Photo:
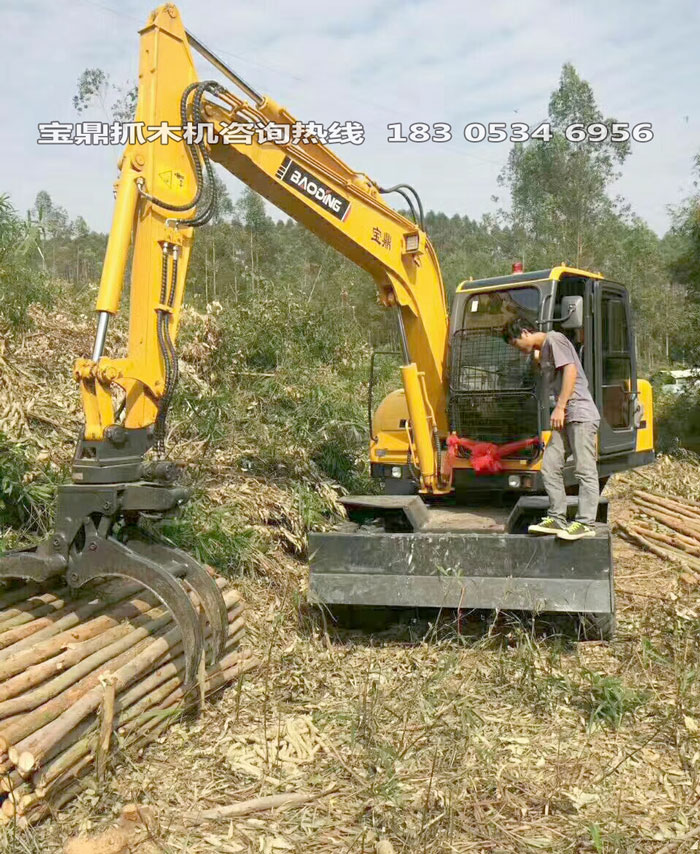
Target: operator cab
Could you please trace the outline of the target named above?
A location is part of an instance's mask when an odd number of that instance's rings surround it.
[[[553,401],[548,399],[533,355],[524,355],[503,341],[502,328],[516,316],[532,323],[535,329],[560,331],[572,341],[581,360],[594,399],[601,415],[598,452],[602,478],[615,471],[650,462],[653,458],[651,435],[651,391],[647,382],[638,382],[630,304],[626,288],[597,274],[563,266],[551,269],[460,283],[453,303],[450,326],[449,427],[462,437],[501,444],[547,433]],[[524,461],[537,452],[529,450],[519,455]]]

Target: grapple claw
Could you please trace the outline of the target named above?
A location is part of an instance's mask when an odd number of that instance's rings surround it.
[[[79,550],[73,547],[69,555],[67,578],[70,587],[78,588],[96,578],[114,576],[130,579],[142,585],[160,599],[173,615],[181,631],[185,664],[185,682],[187,688],[196,682],[199,665],[203,655],[204,639],[202,627],[197,612],[188,595],[176,577],[168,570],[111,536],[103,537],[87,519],[85,529],[86,536],[84,546]]]
[[[211,575],[192,557],[175,546],[165,541],[160,541],[148,535],[142,528],[127,528],[123,534],[127,546],[142,556],[150,559],[173,574],[183,578],[199,597],[211,632],[210,661],[212,665],[216,663],[223,653],[227,635],[228,619],[227,609],[220,591]]]
[[[0,557],[0,578],[20,578],[42,583],[65,574],[70,588],[80,588],[94,579],[115,576],[134,581],[150,591],[169,609],[181,631],[185,664],[185,681],[188,688],[195,682],[204,652],[204,628],[197,609],[189,597],[187,586],[197,595],[210,628],[212,665],[222,656],[228,632],[228,617],[226,605],[215,581],[196,560],[167,541],[138,526],[135,521],[144,513],[157,519],[181,506],[187,492],[179,488],[140,483],[69,484],[59,488],[55,529],[52,535],[34,548],[9,553]]]

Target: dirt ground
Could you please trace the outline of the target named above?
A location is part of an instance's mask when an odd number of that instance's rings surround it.
[[[145,843],[124,852],[349,852],[534,852],[689,852],[700,847],[700,698],[698,688],[700,592],[680,567],[665,562],[614,536],[619,633],[614,643],[574,643],[563,633],[493,614],[408,621],[375,635],[339,629],[305,603],[306,567],[285,556],[267,573],[241,579],[240,587],[249,605],[250,642],[262,658],[262,666],[211,704],[200,718],[175,724],[163,739],[140,756],[123,756],[103,788],[90,781],[77,801],[31,832],[8,831],[4,844],[9,852],[59,852],[68,836],[105,829],[129,802],[152,807],[155,817]],[[633,487],[672,487],[676,493],[699,497],[700,477],[696,464],[663,464],[620,477],[609,485],[613,518],[629,517]],[[226,820],[202,820],[197,811],[282,792],[305,792],[314,796],[303,805]]]

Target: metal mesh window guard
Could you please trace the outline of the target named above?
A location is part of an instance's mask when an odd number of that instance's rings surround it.
[[[535,367],[531,356],[526,356],[503,340],[500,326],[495,328],[458,330],[453,336],[451,345],[450,398],[450,427],[461,437],[501,444],[537,436],[539,425]],[[522,455],[531,455],[531,450],[525,450]]]

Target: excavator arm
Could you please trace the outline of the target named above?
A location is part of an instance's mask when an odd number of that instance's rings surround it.
[[[447,434],[444,371],[448,326],[445,294],[436,254],[422,228],[385,204],[380,188],[362,173],[355,172],[322,143],[312,138],[284,144],[253,135],[247,143],[229,140],[224,132],[233,123],[252,123],[263,129],[272,123],[295,126],[295,118],[269,98],[260,96],[184,29],[177,7],[169,4],[154,10],[141,35],[136,123],[164,128],[159,139],[129,141],[122,156],[113,217],[97,300],[97,334],[91,358],[79,358],[74,366],[86,419],[72,466],[72,483],[59,487],[54,534],[35,547],[0,557],[0,579],[18,577],[43,582],[63,573],[75,589],[103,576],[120,576],[145,585],[171,609],[182,631],[188,683],[195,678],[204,647],[205,631],[187,588],[194,594],[207,619],[213,660],[221,653],[226,633],[226,610],[215,582],[202,566],[154,532],[147,522],[177,511],[189,496],[177,483],[177,466],[164,457],[166,417],[178,377],[176,342],[190,250],[196,228],[208,222],[217,207],[213,159],[373,276],[381,303],[397,311],[404,358],[401,370],[407,410],[407,444],[424,493],[450,491],[441,479],[440,444]],[[129,269],[129,348],[122,359],[106,355],[110,320],[119,312]],[[192,56],[194,47],[249,99],[230,92],[217,82],[198,78]],[[213,142],[197,133],[208,122],[215,127]],[[185,139],[171,138],[167,127],[190,130]]]
[[[126,395],[124,427],[137,430],[154,424],[160,434],[172,391],[173,352],[194,228],[208,220],[206,206],[215,192],[209,160],[214,160],[370,274],[377,285],[380,302],[397,310],[404,354],[403,379],[410,419],[410,442],[425,492],[439,491],[439,437],[447,434],[444,371],[448,324],[445,292],[436,253],[421,227],[387,205],[378,186],[365,175],[354,170],[317,139],[285,143],[266,141],[264,135],[252,134],[244,141],[231,141],[225,130],[232,125],[252,125],[261,130],[271,123],[295,128],[299,123],[288,111],[241,80],[185,29],[174,5],[157,8],[142,33],[137,120],[152,126],[165,122],[175,126],[213,124],[216,142],[193,145],[172,141],[128,145],[122,157],[114,216],[97,303],[99,330],[93,359],[80,360],[76,368],[86,413],[85,440],[100,440],[116,421],[110,403],[113,383],[122,387]],[[125,359],[114,360],[103,356],[104,334],[110,317],[119,311],[122,284],[132,242],[129,353]],[[191,47],[203,54],[248,97],[233,94],[214,81],[197,81]],[[168,340],[164,348],[162,326]]]

